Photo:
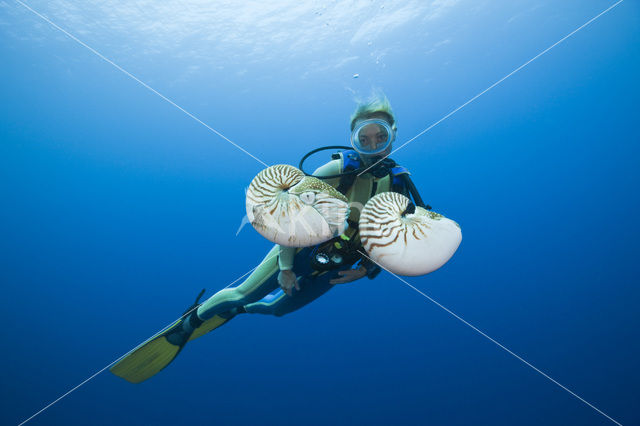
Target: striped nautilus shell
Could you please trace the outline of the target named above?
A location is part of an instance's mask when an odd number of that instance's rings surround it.
[[[307,247],[321,243],[343,233],[346,228],[346,220],[349,214],[349,208],[346,197],[331,186],[316,178],[308,176],[298,169],[289,165],[275,165],[263,170],[252,180],[246,195],[246,210],[251,225],[265,238],[280,245],[292,247]]]
[[[439,268],[449,260],[457,249],[462,239],[461,230],[457,223],[439,214],[413,205],[407,197],[395,192],[385,192],[375,196],[367,202],[360,216],[359,223],[360,237],[364,248],[371,259],[390,271],[399,275],[414,276],[427,274]]]

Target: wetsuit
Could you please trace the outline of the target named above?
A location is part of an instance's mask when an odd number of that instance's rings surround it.
[[[333,270],[320,272],[311,267],[311,257],[314,253],[314,247],[298,249],[276,245],[267,255],[256,270],[239,286],[221,290],[206,301],[197,310],[198,317],[206,321],[217,315],[222,318],[229,319],[239,312],[255,313],[281,316],[299,309],[328,291],[334,286],[328,281],[339,277],[338,272],[350,269],[359,259],[345,263]],[[344,233],[349,236],[354,247],[361,248],[357,230],[357,225],[362,208],[373,195],[392,190],[392,182],[390,174],[378,179],[367,172],[355,179],[345,193],[350,205],[349,227]],[[300,290],[293,289],[293,293],[290,297],[280,289],[277,278],[280,269],[291,269],[298,277]],[[317,176],[328,176],[343,172],[343,161],[342,157],[325,164],[313,173]],[[331,186],[338,187],[340,178],[326,180]]]

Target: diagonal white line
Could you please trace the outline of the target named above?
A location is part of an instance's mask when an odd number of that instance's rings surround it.
[[[269,165],[255,156],[241,146],[234,142],[218,131],[210,126],[188,111],[138,78],[79,39],[53,22],[48,18],[35,10],[20,0],[14,0],[19,4],[36,15],[67,36],[93,53],[97,56],[117,69],[138,83],[164,100],[206,128],[231,144],[238,149],[254,159],[266,167]]]
[[[199,307],[196,306],[175,320],[171,322],[150,337],[142,342],[126,353],[104,367],[59,397],[19,424],[21,426],[25,424],[60,401],[78,389],[127,356],[143,345],[152,338],[164,332],[183,316],[188,314]],[[272,255],[266,258],[256,266],[227,285],[222,289],[226,289],[246,276],[255,270],[267,261],[278,255],[278,251]]]
[[[573,396],[612,422],[620,426],[623,426],[621,424],[574,392],[569,389],[512,351],[485,333],[426,294],[400,277],[369,257],[363,251],[357,251],[362,255],[389,273],[412,289],[417,292],[443,310],[502,349],[541,375]]]
[[[243,152],[268,168],[268,165],[186,110],[121,67],[56,24],[21,1],[15,1],[96,55],[187,115]],[[404,283],[447,312],[525,364],[587,405],[611,421],[619,425],[619,423],[591,404],[498,342],[439,303],[404,280],[381,266]],[[507,75],[442,118],[390,153],[385,158],[402,148],[434,127],[494,87],[586,26],[622,2],[624,0],[620,0],[596,16]],[[142,343],[109,364],[19,424],[23,425],[31,420],[79,388],[134,351],[149,339],[145,339]],[[261,263],[225,287],[228,287],[259,267]],[[179,317],[157,332],[154,336],[163,332],[179,319]],[[360,174],[377,164],[375,163]]]
[[[404,143],[358,174],[359,176],[365,173],[370,169],[378,164],[386,158],[398,151],[410,143],[426,133],[439,124],[495,87],[549,51],[606,13],[624,1],[625,0],[620,0],[603,11],[550,46],[545,49],[535,56],[514,70],[491,85],[487,88],[456,108]]]

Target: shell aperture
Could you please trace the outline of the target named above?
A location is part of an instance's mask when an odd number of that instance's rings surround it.
[[[298,169],[289,165],[275,165],[263,170],[252,180],[246,195],[246,210],[250,223],[259,233],[272,242],[285,246],[296,247],[308,247],[324,242],[344,232],[349,211],[347,199],[333,187],[316,178],[308,176]]]
[[[462,238],[461,229],[457,223],[439,214],[413,205],[406,196],[393,192],[385,192],[375,196],[367,202],[360,216],[359,223],[360,236],[364,249],[373,260],[390,271],[399,275],[414,276],[427,274],[439,268],[449,260],[458,248]]]

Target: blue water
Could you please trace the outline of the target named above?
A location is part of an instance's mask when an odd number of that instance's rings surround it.
[[[204,286],[209,296],[255,266],[271,245],[248,226],[235,235],[244,214],[244,189],[263,166],[90,52],[12,0],[0,1],[0,265],[2,326],[0,424],[18,424],[178,317]],[[621,423],[640,424],[639,254],[640,132],[637,127],[640,90],[640,6],[627,0],[392,156],[409,170],[427,203],[462,225],[463,242],[451,261],[440,270],[409,282]],[[409,139],[608,7],[613,1],[421,2],[277,2],[273,5],[196,2],[162,5],[154,3],[33,1],[28,4],[267,163],[297,163],[300,156],[316,146],[348,143],[348,118],[358,98],[380,88],[390,98],[398,120],[398,143]],[[614,424],[389,274],[340,286],[300,311],[285,317],[243,316],[187,346],[173,364],[151,380],[134,386],[105,371],[31,421],[33,425],[154,425],[199,424],[233,425],[418,424],[592,425]]]

